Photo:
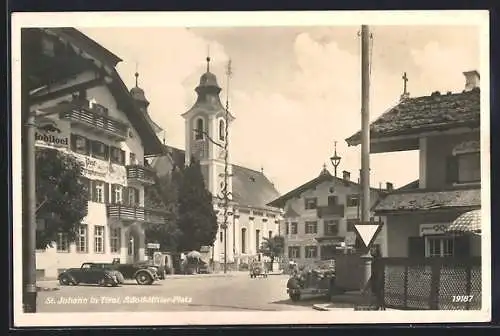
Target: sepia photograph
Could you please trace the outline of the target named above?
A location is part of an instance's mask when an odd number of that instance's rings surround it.
[[[479,322],[491,319],[490,173],[489,164],[489,17],[487,11],[315,12],[112,13],[14,13],[12,19],[12,82],[13,288],[12,297],[15,326],[185,325]]]

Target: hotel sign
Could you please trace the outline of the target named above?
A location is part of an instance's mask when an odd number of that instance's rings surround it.
[[[60,148],[68,148],[70,141],[70,126],[68,121],[48,118],[37,118],[36,121],[37,126],[35,134],[35,145],[38,146]]]
[[[449,225],[448,223],[436,223],[434,224],[421,224],[419,228],[419,234],[420,236],[431,235],[438,235],[446,233],[446,231]]]
[[[124,166],[93,158],[76,153],[72,153],[80,160],[83,166],[82,174],[89,179],[93,179],[104,180],[109,183],[113,183],[118,184],[125,185],[126,179],[126,169]]]

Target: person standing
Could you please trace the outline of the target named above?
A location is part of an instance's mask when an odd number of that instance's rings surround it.
[[[372,293],[375,297],[376,305],[378,310],[385,310],[385,305],[383,292],[384,280],[384,269],[382,268],[381,261],[382,256],[379,246],[375,246],[372,250],[373,261],[372,266],[371,287]]]

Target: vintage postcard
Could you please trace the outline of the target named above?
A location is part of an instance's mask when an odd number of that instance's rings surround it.
[[[473,322],[491,320],[489,121],[489,16],[487,11],[389,12],[367,12],[55,13],[17,13],[13,15],[12,38],[13,249],[13,305],[15,326],[79,326],[388,323]]]

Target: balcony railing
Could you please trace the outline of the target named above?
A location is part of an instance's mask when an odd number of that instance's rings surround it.
[[[344,217],[345,210],[345,206],[343,204],[339,204],[337,205],[321,206],[317,207],[317,214],[318,218],[321,218],[331,216]]]
[[[108,217],[124,221],[138,221],[146,223],[155,224],[163,224],[167,221],[168,214],[165,210],[155,209],[150,209],[142,207],[136,207],[127,205],[119,204],[108,204],[107,207],[107,213]]]
[[[61,113],[60,117],[70,120],[73,125],[77,125],[87,130],[92,131],[97,134],[106,134],[107,136],[119,141],[125,140],[128,136],[128,125],[123,122],[105,115],[101,112],[82,106],[77,107],[73,107],[69,110]]]
[[[151,168],[142,165],[137,164],[133,165],[129,165],[126,167],[127,173],[127,178],[129,182],[136,182],[144,184],[148,184],[151,185],[155,183],[155,179],[156,175],[155,171]]]

